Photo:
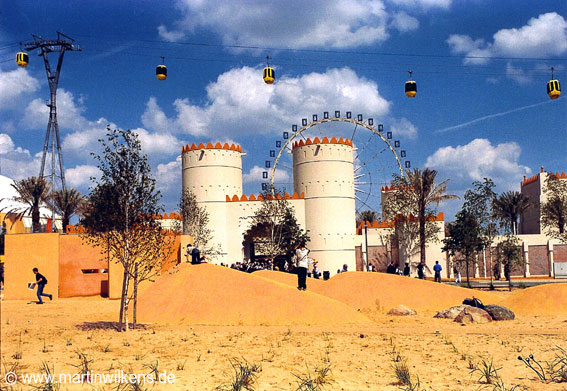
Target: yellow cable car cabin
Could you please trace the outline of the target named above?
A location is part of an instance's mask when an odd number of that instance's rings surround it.
[[[411,80],[410,80],[405,83],[405,94],[408,98],[412,98],[416,96],[417,92],[417,85],[415,81]]]
[[[156,67],[156,76],[158,80],[166,80],[167,76],[167,69],[165,65],[163,64],[161,64]]]
[[[413,71],[408,71],[410,78],[405,84],[405,94],[408,98],[412,98],[416,96],[417,92],[417,86],[416,82],[412,80],[412,75]]]
[[[547,84],[547,93],[550,99],[558,99],[561,93],[561,89],[560,84],[558,80],[550,80]]]
[[[25,52],[18,52],[17,55],[17,65],[24,68],[28,65],[29,61],[29,57],[27,53]]]
[[[273,83],[275,79],[275,72],[273,68],[268,66],[264,68],[263,73],[263,79],[266,84],[273,84]]]

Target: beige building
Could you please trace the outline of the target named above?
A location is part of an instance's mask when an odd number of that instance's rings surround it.
[[[355,214],[353,146],[349,139],[324,138],[320,140],[316,138],[294,143],[292,150],[294,181],[294,193],[282,195],[293,206],[299,225],[304,229],[309,231],[311,256],[318,260],[320,270],[332,273],[347,263],[350,270],[355,270]],[[222,253],[216,262],[229,264],[249,258],[250,253],[249,244],[244,243],[244,235],[256,210],[260,207],[259,196],[253,195],[247,196],[242,194],[242,147],[217,143],[202,144],[183,147],[182,154],[183,189],[191,190],[196,196],[198,203],[205,207],[209,215],[214,245],[219,245]]]
[[[352,140],[323,137],[294,142],[291,150],[293,169],[294,194],[277,195],[288,199],[293,208],[299,225],[310,234],[310,256],[318,260],[320,272],[328,271],[332,277],[345,263],[349,270],[367,270],[367,264],[372,264],[377,271],[385,271],[386,266],[392,261],[401,268],[408,262],[414,276],[419,262],[419,251],[411,251],[390,240],[392,230],[396,229],[393,224],[373,222],[365,229],[356,226],[353,150]],[[184,146],[182,150],[182,177],[183,189],[191,190],[196,196],[198,203],[206,209],[209,215],[213,244],[221,248],[221,254],[214,262],[230,264],[251,258],[252,244],[245,242],[245,233],[251,226],[252,218],[261,205],[262,195],[243,195],[242,190],[242,159],[245,155],[239,145],[202,143]],[[526,275],[554,275],[554,263],[567,262],[567,246],[557,243],[541,233],[539,206],[545,200],[544,187],[544,176],[543,172],[522,182],[522,192],[530,196],[536,206],[522,216],[520,224],[520,236],[527,264],[525,270],[518,273]],[[452,264],[447,254],[441,251],[445,224],[443,212],[432,218],[439,229],[436,238],[426,245],[426,275],[431,277],[434,262],[438,260],[444,269],[443,276],[452,276]],[[485,255],[475,263],[471,274],[481,277],[490,275],[490,259]]]

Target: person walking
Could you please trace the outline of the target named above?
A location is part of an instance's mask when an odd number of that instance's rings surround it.
[[[434,277],[435,282],[441,283],[441,273],[442,267],[439,263],[439,261],[436,261],[434,266],[433,269],[435,273],[435,279]]]
[[[455,265],[454,267],[455,283],[461,283],[461,275],[459,270],[457,266]]]
[[[403,270],[403,275],[409,277],[410,275],[410,267],[408,261],[407,263],[406,261],[405,266]]]
[[[48,297],[51,301],[53,299],[51,294],[43,293],[44,288],[47,283],[47,279],[43,275],[39,273],[38,268],[33,268],[32,270],[36,277],[37,292],[38,302],[35,303],[38,304],[43,304],[42,296]]]
[[[309,262],[308,255],[310,251],[309,249],[305,247],[305,243],[301,242],[296,248],[295,252],[296,262],[296,271],[298,278],[298,290],[306,290],[306,281],[307,273]]]
[[[389,265],[387,267],[386,273],[389,274],[396,274],[397,270],[396,266],[394,264],[392,260]]]
[[[419,279],[423,279],[425,278],[424,271],[424,266],[421,262],[417,267],[418,277]]]

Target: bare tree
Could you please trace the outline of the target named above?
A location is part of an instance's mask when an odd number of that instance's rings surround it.
[[[162,209],[159,204],[160,194],[155,188],[155,180],[151,175],[151,170],[146,156],[141,154],[141,144],[136,134],[131,131],[113,130],[108,128],[106,138],[99,140],[104,147],[101,155],[93,155],[99,163],[98,167],[102,173],[100,180],[92,179],[95,185],[88,197],[88,203],[81,223],[87,230],[84,240],[101,248],[101,252],[109,254],[110,258],[120,263],[124,270],[123,275],[119,322],[120,330],[129,328],[128,309],[130,300],[129,287],[133,275],[137,275],[136,270],[144,276],[152,275],[156,270],[161,269],[161,263],[165,258],[168,244],[155,217]],[[135,287],[140,280],[138,275],[135,280]]]

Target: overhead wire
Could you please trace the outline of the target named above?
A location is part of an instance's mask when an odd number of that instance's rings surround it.
[[[245,45],[237,45],[219,44],[199,42],[157,40],[139,39],[134,39],[133,41],[157,43],[162,44],[173,44],[190,46],[213,47],[217,47],[227,49],[274,51],[303,52],[344,54],[393,56],[400,57],[406,56],[411,57],[453,58],[470,59],[487,59],[510,60],[545,61],[567,61],[567,58],[524,57],[487,56],[455,55],[449,55],[426,53],[401,53],[389,52],[367,51],[354,51],[342,50],[320,49],[314,49],[292,48]],[[100,37],[94,37],[87,35],[78,34],[75,36],[96,39],[100,39]]]

